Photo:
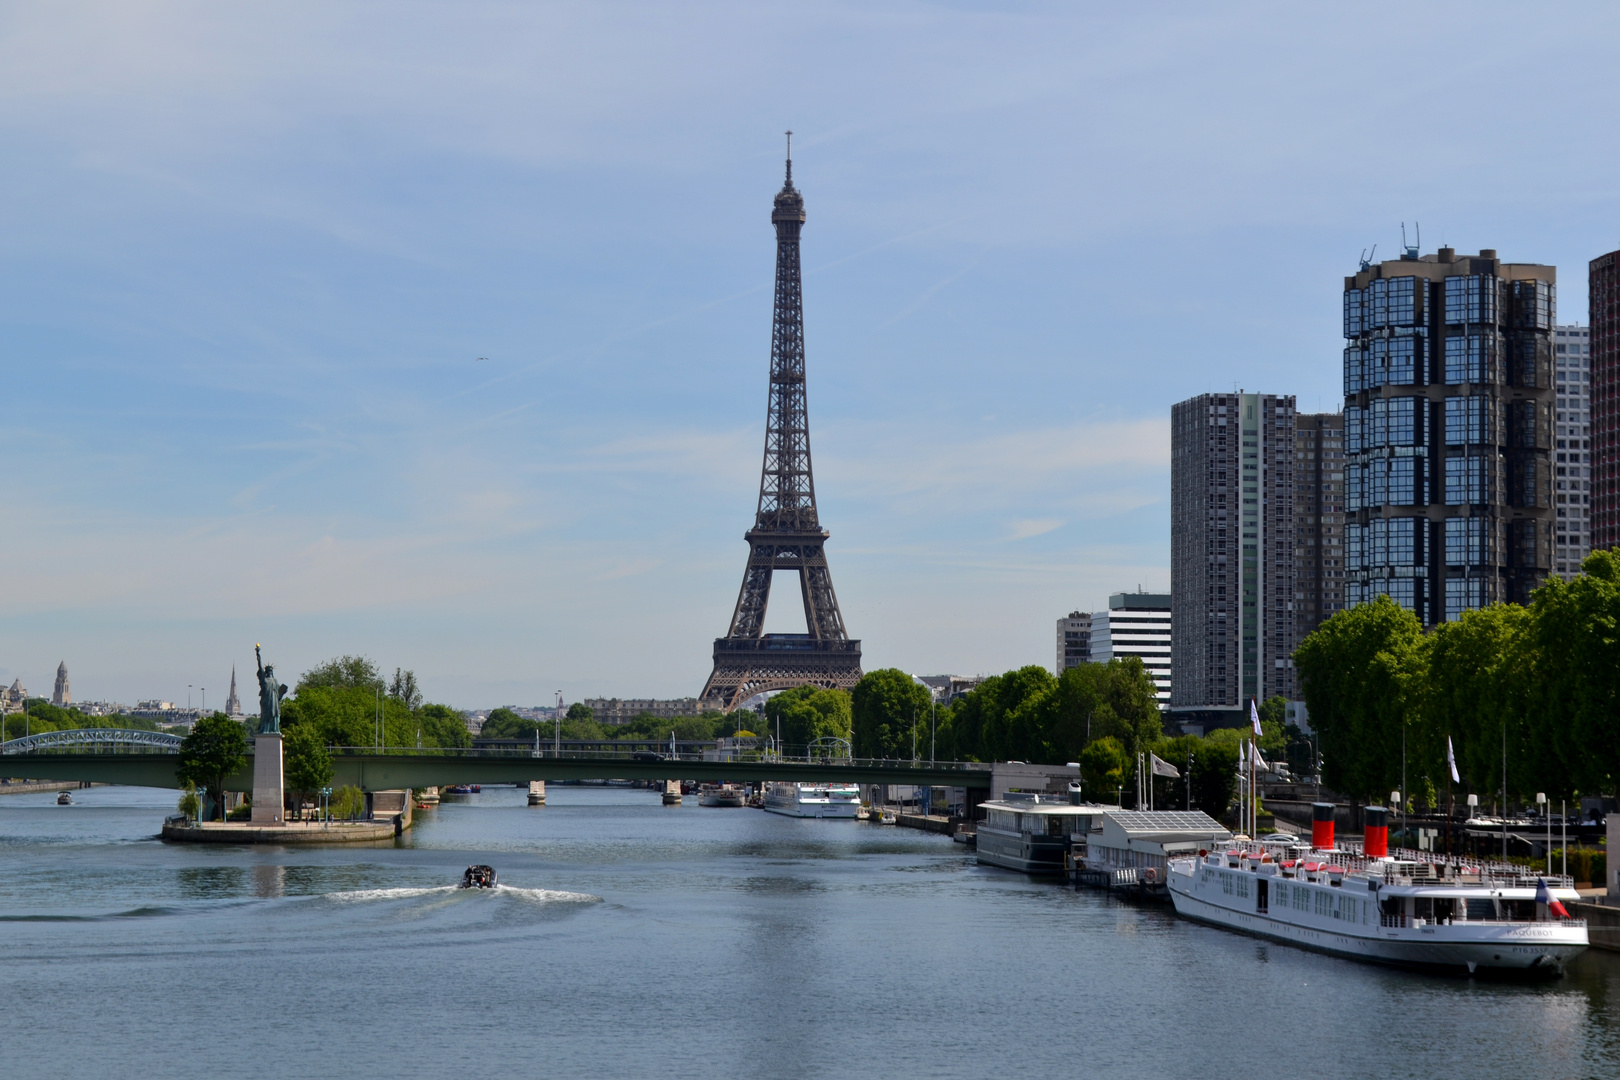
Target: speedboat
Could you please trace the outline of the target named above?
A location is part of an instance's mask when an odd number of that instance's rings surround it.
[[[497,883],[496,871],[489,865],[478,864],[469,866],[464,873],[459,888],[476,888],[491,889],[495,887]]]
[[[71,794],[67,791],[61,791],[56,800],[58,805],[72,805],[73,801]]]

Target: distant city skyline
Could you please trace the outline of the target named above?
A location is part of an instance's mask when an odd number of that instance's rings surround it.
[[[870,668],[985,673],[1049,661],[1056,614],[1102,610],[1122,582],[1169,589],[1171,403],[1243,386],[1286,389],[1302,412],[1333,412],[1342,402],[1341,282],[1360,251],[1394,257],[1404,222],[1426,251],[1489,245],[1563,269],[1560,322],[1586,322],[1585,265],[1620,242],[1619,140],[1603,109],[1620,87],[1606,50],[1620,15],[1603,6],[1450,10],[952,10],[915,5],[597,10],[469,5],[415,11],[387,29],[347,11],[96,7],[19,9],[0,42],[0,125],[13,167],[0,173],[0,331],[6,343],[6,424],[0,427],[0,682],[46,689],[66,656],[76,699],[134,701],[206,684],[222,704],[232,663],[246,675],[257,640],[287,678],[344,652],[416,671],[426,697],[467,708],[591,697],[674,698],[698,693],[733,603],[759,476],[773,265],[765,202],[780,185],[781,131],[794,129],[795,182],[810,203],[804,282],[819,512],[832,533],[840,606]],[[1504,152],[1511,131],[1582,149],[1583,169],[1548,169],[1540,154]],[[1483,86],[1484,107],[1413,124],[1412,103],[1445,101],[1458,85]],[[778,596],[765,629],[792,632],[797,613]]]

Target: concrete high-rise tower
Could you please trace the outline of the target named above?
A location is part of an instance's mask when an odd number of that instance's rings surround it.
[[[1325,620],[1345,607],[1344,492],[1345,457],[1343,415],[1338,413],[1299,414],[1296,425],[1295,492],[1295,593],[1296,637],[1302,640]]]
[[[1592,549],[1605,549],[1620,546],[1620,251],[1613,251],[1589,262],[1589,305],[1592,390],[1590,432],[1591,453]]]
[[[1241,393],[1200,394],[1172,408],[1171,719],[1199,728],[1245,723],[1249,699],[1295,695],[1293,674],[1295,569],[1294,474],[1296,423],[1294,396]]]
[[[1554,453],[1554,574],[1568,580],[1580,572],[1582,559],[1592,550],[1593,459],[1591,422],[1593,380],[1590,327],[1571,325],[1554,328]]]
[[[72,698],[67,669],[63,660],[59,665],[56,675],[52,698],[52,704],[62,708],[72,704]]]
[[[1490,249],[1462,257],[1448,247],[1425,257],[1409,246],[1399,259],[1364,265],[1344,282],[1347,602],[1352,606],[1386,593],[1430,626],[1499,601],[1525,602],[1550,571],[1553,546],[1551,457],[1554,434],[1552,339],[1556,293],[1554,267],[1505,263]]]

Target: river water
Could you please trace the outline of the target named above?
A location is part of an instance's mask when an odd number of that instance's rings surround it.
[[[527,808],[523,790],[497,787],[424,813],[399,844],[307,850],[169,845],[153,839],[173,793],[112,787],[75,792],[76,806],[56,807],[53,795],[0,796],[0,1072],[16,1077],[540,1075],[562,1077],[1252,1077],[1620,1077],[1620,957],[1588,952],[1555,984],[1506,985],[1389,971],[1293,950],[1181,921],[1172,914],[979,866],[948,838],[861,823],[792,820],[747,809],[665,808],[651,791],[550,785],[548,807]],[[450,888],[470,861],[495,864],[503,887],[491,893]]]

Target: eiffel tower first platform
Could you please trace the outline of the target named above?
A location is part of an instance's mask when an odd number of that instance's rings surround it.
[[[790,140],[784,187],[775,197],[771,220],[778,235],[768,411],[760,492],[755,524],[745,535],[751,551],[728,634],[714,641],[714,668],[701,694],[705,707],[730,710],[755,693],[809,684],[827,688],[852,689],[861,676],[860,642],[847,636],[833,588],[824,548],[829,533],[819,522],[815,500],[808,427],[800,259],[800,233],[806,217],[802,195],[792,185]],[[779,570],[798,572],[807,634],[763,634],[773,574]]]

